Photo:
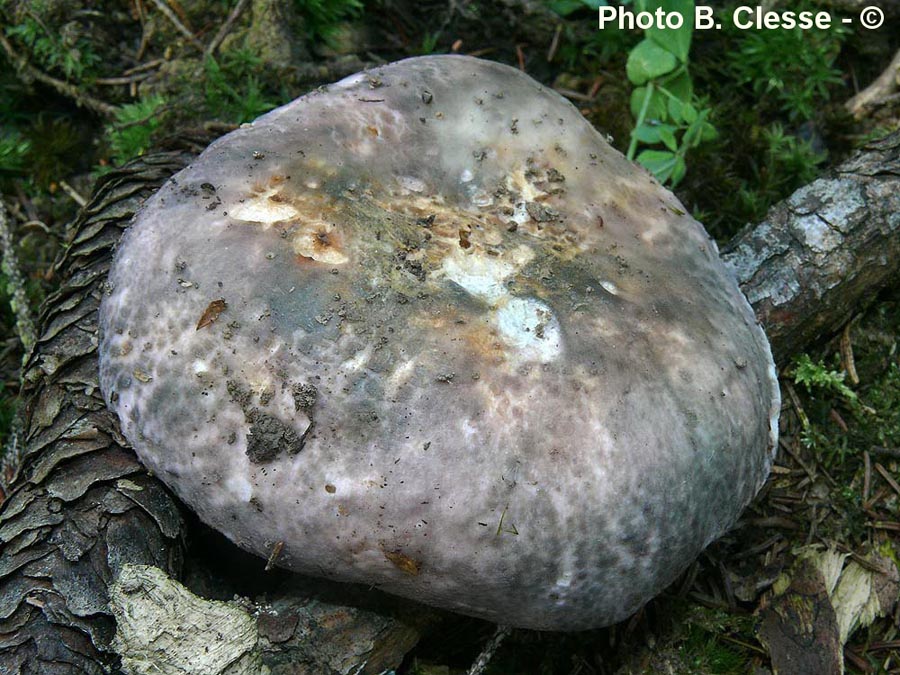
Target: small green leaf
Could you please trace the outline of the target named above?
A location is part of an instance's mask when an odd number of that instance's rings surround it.
[[[635,135],[640,142],[651,145],[656,143],[665,142],[665,137],[670,137],[674,138],[675,126],[664,124],[649,124],[645,123],[635,130]]]
[[[671,186],[676,186],[684,177],[686,173],[686,164],[684,158],[680,155],[676,157],[676,162],[671,175]]]
[[[700,121],[696,121],[688,127],[683,136],[682,141],[685,148],[689,149],[698,145],[700,141],[700,137],[702,122]]]
[[[688,102],[692,100],[693,96],[693,88],[690,76],[685,69],[675,75],[664,78],[659,84],[674,97],[683,102]]]
[[[688,102],[676,97],[673,95],[667,99],[668,113],[672,120],[678,123],[685,123],[690,124],[696,121],[698,117],[698,110]]]
[[[642,124],[634,130],[634,134],[638,141],[643,143],[652,145],[660,142],[659,126],[657,125]]]
[[[701,141],[712,141],[718,137],[718,133],[714,126],[710,122],[704,121],[701,126],[700,137]]]
[[[685,121],[683,109],[685,105],[678,99],[673,97],[668,99],[668,114],[672,121],[679,124]]]
[[[649,170],[660,182],[664,182],[670,178],[676,167],[678,157],[673,152],[653,150],[643,150],[637,157],[637,162]]]
[[[674,134],[674,129],[667,125],[660,125],[660,138],[667,148],[674,152],[677,151],[678,143]]]
[[[682,145],[686,148],[692,148],[698,146],[704,139],[704,131],[708,137],[710,133],[715,134],[715,129],[706,120],[709,111],[705,109],[698,114],[698,116],[685,132],[682,139]],[[714,134],[710,139],[709,137],[705,140],[710,140],[716,136]]]
[[[682,113],[684,117],[685,122],[690,123],[694,123],[697,119],[699,114],[695,107],[688,103],[684,103],[682,107]]]
[[[694,25],[694,0],[647,0],[646,5],[646,10],[654,14],[658,8],[662,8],[669,15],[680,15],[683,19],[682,26],[676,29],[664,28],[658,28],[655,21],[654,26],[645,31],[646,36],[675,56],[683,63],[687,63]]]
[[[666,118],[666,106],[665,97],[658,90],[654,90],[651,97],[645,116],[645,120],[660,120]],[[646,87],[639,87],[633,90],[630,100],[630,109],[633,117],[636,121],[640,114],[646,92]]]
[[[626,65],[626,71],[628,78],[633,84],[642,85],[648,81],[669,73],[677,67],[678,63],[676,58],[673,54],[649,39],[643,39],[630,53]]]

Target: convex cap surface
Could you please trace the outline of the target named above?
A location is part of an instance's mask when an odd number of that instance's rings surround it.
[[[671,582],[707,544],[730,526],[767,477],[775,440],[779,394],[768,344],[748,304],[718,258],[715,244],[672,194],[614,150],[566,100],[510,67],[457,55],[411,59],[355,75],[276,110],[217,141],[148,201],[120,245],[101,310],[101,378],[104,394],[141,459],[209,524],[243,547],[298,572],[364,583],[432,605],[517,626],[558,630],[584,629],[622,620]]]

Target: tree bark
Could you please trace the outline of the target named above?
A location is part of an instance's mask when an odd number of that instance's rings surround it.
[[[900,281],[900,132],[869,144],[851,159],[772,208],[763,223],[745,228],[723,251],[723,259],[733,271],[767,333],[777,362],[782,362],[818,337],[831,335],[873,300],[877,290]]]
[[[0,672],[53,674],[100,673],[133,667],[179,630],[201,631],[198,621],[209,613],[222,612],[222,624],[210,624],[214,637],[231,625],[237,633],[218,637],[241,648],[209,672],[340,673],[375,673],[396,665],[417,639],[425,618],[407,605],[388,605],[364,596],[373,609],[312,598],[308,591],[282,590],[270,583],[268,600],[242,601],[224,607],[209,603],[180,586],[190,522],[166,488],[142,468],[120,434],[117,421],[106,409],[99,393],[96,361],[97,311],[115,245],[140,203],[193,157],[190,151],[176,151],[146,156],[107,176],[78,218],[72,242],[57,267],[63,287],[46,301],[40,320],[40,337],[24,368],[24,451],[0,516]],[[900,133],[864,148],[860,154],[775,207],[764,222],[745,231],[726,248],[724,255],[768,332],[779,360],[842,325],[885,285],[897,282],[900,245]],[[138,611],[149,617],[161,609],[187,608],[171,622],[139,635],[127,632],[126,619]],[[188,662],[155,662],[160,673],[190,672]],[[124,664],[115,649],[128,649]],[[263,561],[259,561],[255,572],[262,577]]]
[[[189,158],[183,153],[151,156],[108,176],[77,220],[75,237],[58,266],[63,286],[46,301],[40,319],[40,336],[24,369],[24,451],[0,518],[0,671],[12,673],[102,673],[117,661],[108,650],[116,629],[108,608],[108,585],[126,562],[154,565],[170,575],[178,575],[182,565],[185,531],[179,506],[162,485],[144,471],[119,434],[116,420],[106,410],[98,389],[95,351],[97,343],[97,311],[113,248],[136,207]]]

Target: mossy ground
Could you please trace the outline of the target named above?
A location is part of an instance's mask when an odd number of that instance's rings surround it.
[[[569,93],[585,115],[625,150],[632,123],[624,66],[629,48],[641,38],[637,32],[598,32],[590,10],[567,13],[552,61],[547,59],[548,45],[511,42],[509,17],[482,11],[480,4],[339,0],[257,0],[251,2],[210,57],[203,52],[236,3],[218,0],[173,3],[177,23],[156,11],[151,3],[0,0],[0,31],[11,49],[34,69],[110,107],[106,112],[76,105],[71,94],[14,66],[9,49],[0,50],[0,192],[8,210],[33,313],[55,284],[53,261],[64,248],[68,223],[99,173],[164,143],[167,136],[196,126],[226,130],[320,84],[309,65],[449,51],[461,39],[460,51],[524,65],[530,74]],[[818,542],[862,554],[875,550],[895,558],[895,548],[898,495],[882,473],[896,477],[900,466],[900,291],[886,291],[839,336],[808,348],[808,360],[793,362],[782,374],[785,403],[778,471],[735,530],[708,549],[680,581],[629,622],[599,631],[562,637],[515,630],[502,645],[486,673],[584,674],[621,672],[744,673],[770,665],[757,633],[759,611],[776,576],[789,564],[792,549]],[[688,172],[677,193],[721,242],[764,215],[770,206],[846,156],[863,139],[897,127],[897,113],[858,123],[845,114],[842,103],[886,65],[899,43],[888,22],[881,31],[845,30],[816,35],[780,31],[695,33],[690,62],[696,91],[710,109],[719,136],[688,154]],[[464,673],[494,629],[483,622],[461,619],[446,621],[410,655],[400,672],[421,675]],[[0,443],[6,443],[17,404],[18,370],[22,358],[5,277],[0,278]],[[897,631],[891,619],[881,619],[854,634],[847,648],[849,672],[879,673],[898,668]],[[261,27],[271,24],[293,45],[259,39]],[[851,346],[859,383],[848,375]]]

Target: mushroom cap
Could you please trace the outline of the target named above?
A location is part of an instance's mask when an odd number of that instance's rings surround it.
[[[300,98],[219,139],[149,199],[120,243],[101,308],[100,374],[104,395],[142,461],[208,523],[245,548],[297,572],[370,585],[435,606],[515,626],[573,631],[609,624],[627,617],[676,578],[704,547],[731,526],[768,475],[776,439],[779,397],[772,355],[750,307],[720,261],[715,244],[672,194],[616,151],[566,100],[511,67],[467,57],[430,55],[376,68]]]

